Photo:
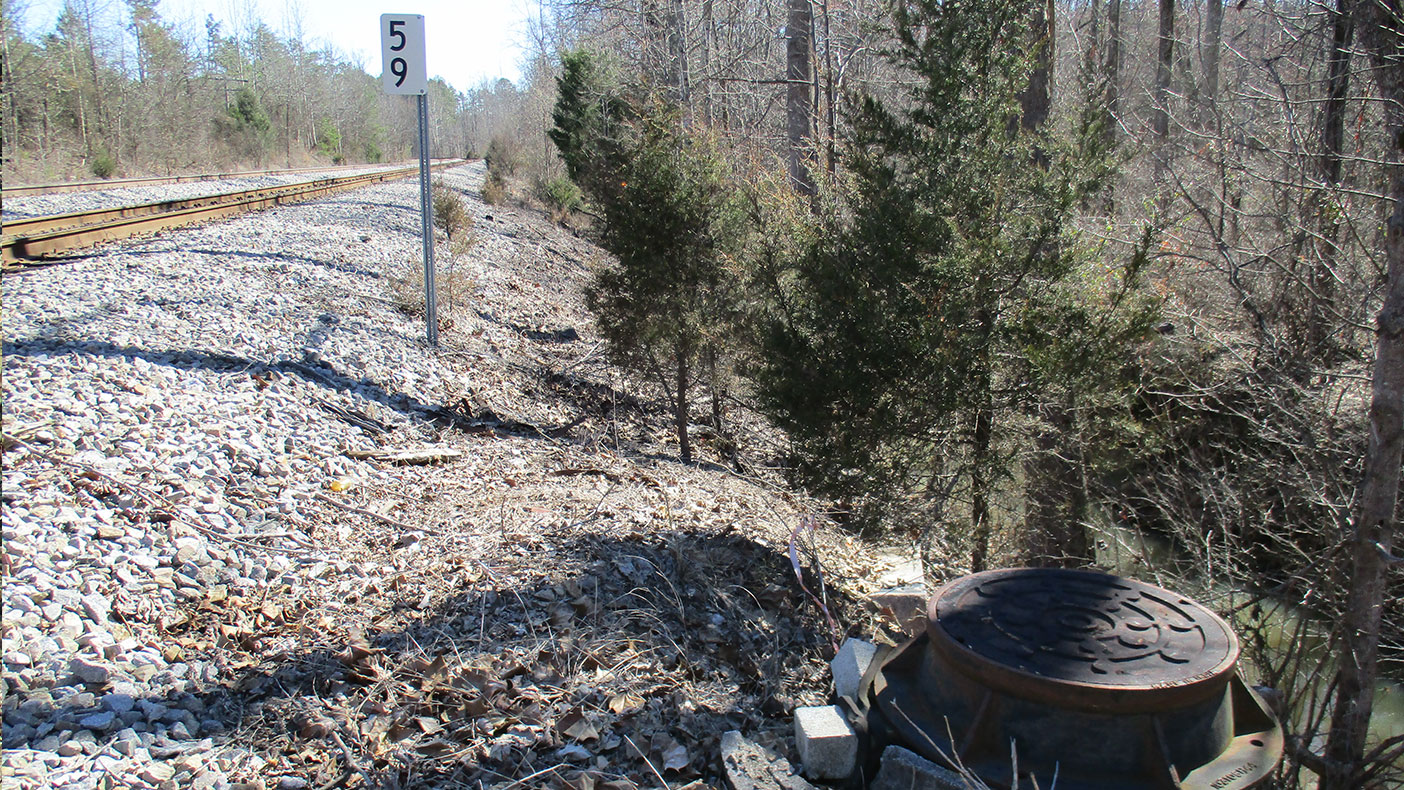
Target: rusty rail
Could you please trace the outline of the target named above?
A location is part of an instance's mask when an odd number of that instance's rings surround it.
[[[232,179],[298,173],[333,172],[354,169],[364,169],[376,165],[348,165],[242,171],[218,173],[188,174],[128,178],[30,185],[0,188],[0,197],[6,198],[30,195],[65,193],[69,192],[127,188]]]
[[[412,176],[419,172],[416,166],[341,177],[185,199],[20,220],[4,224],[0,247],[6,268],[21,264],[24,259],[37,259],[57,253],[170,228],[318,198],[342,191]],[[466,160],[442,160],[431,167],[436,171],[459,164]]]

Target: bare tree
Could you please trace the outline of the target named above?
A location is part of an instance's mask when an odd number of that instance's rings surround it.
[[[1167,158],[1169,154],[1168,145],[1170,126],[1170,87],[1175,54],[1175,0],[1158,0],[1158,21],[1157,52],[1152,112],[1152,130],[1154,141],[1155,183],[1158,189],[1163,189]]]
[[[1325,751],[1326,773],[1321,782],[1321,790],[1345,790],[1360,786],[1378,669],[1383,606],[1387,595],[1387,575],[1390,565],[1404,562],[1392,555],[1397,522],[1401,464],[1404,460],[1404,45],[1404,7],[1399,0],[1355,1],[1352,14],[1361,40],[1370,55],[1380,96],[1384,100],[1385,126],[1389,142],[1387,171],[1391,186],[1392,213],[1386,224],[1384,251],[1388,285],[1384,303],[1377,318],[1377,347],[1369,413],[1369,441],[1359,498],[1360,507],[1351,538],[1351,564],[1335,688],[1335,705]]]
[[[814,195],[815,185],[810,171],[812,164],[812,107],[811,78],[813,11],[810,0],[789,0],[786,30],[786,57],[788,156],[791,183],[798,192],[807,195]]]

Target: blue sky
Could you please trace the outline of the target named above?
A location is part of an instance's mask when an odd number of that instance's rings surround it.
[[[203,36],[205,14],[213,14],[227,32],[235,28],[234,19],[256,18],[285,33],[300,14],[305,39],[314,44],[326,41],[376,76],[380,71],[379,15],[383,13],[417,13],[426,15],[427,69],[431,77],[442,77],[460,91],[475,87],[482,81],[504,77],[516,81],[520,78],[519,62],[526,35],[526,20],[536,5],[530,0],[422,0],[413,3],[396,0],[161,0],[157,8],[165,21]],[[26,32],[50,32],[64,0],[31,0],[24,24]],[[118,0],[94,0],[95,6],[115,16],[126,14],[126,4]]]

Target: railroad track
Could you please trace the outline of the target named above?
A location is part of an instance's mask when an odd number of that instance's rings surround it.
[[[367,165],[330,166],[244,171],[221,173],[191,174],[85,181],[0,188],[0,198],[5,198],[44,194],[51,194],[104,189],[114,189],[244,178],[295,173],[333,172],[354,169],[365,169]]]
[[[342,191],[417,175],[418,167],[414,166],[334,178],[192,198],[157,202],[116,208],[31,218],[5,223],[0,231],[0,251],[6,271],[62,252],[166,229],[319,198]],[[460,164],[467,160],[440,160],[430,168],[438,170]]]

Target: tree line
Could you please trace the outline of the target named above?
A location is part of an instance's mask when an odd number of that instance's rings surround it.
[[[558,0],[542,18],[543,41],[563,55],[550,137],[595,217],[597,235],[617,263],[598,272],[589,301],[617,359],[650,378],[669,404],[681,460],[692,461],[693,402],[710,396],[713,433],[725,434],[725,404],[737,394],[787,432],[791,477],[832,502],[833,515],[857,528],[920,536],[928,571],[940,575],[1012,564],[1083,566],[1098,562],[1099,521],[1169,535],[1196,568],[1245,592],[1239,623],[1263,679],[1284,689],[1292,748],[1275,778],[1279,786],[1361,787],[1398,777],[1404,738],[1372,742],[1367,735],[1382,643],[1399,639],[1401,560],[1394,556],[1404,402],[1404,17],[1397,1],[1268,4],[905,0],[889,3],[644,0],[635,4]],[[1333,623],[1329,656],[1264,649],[1265,611],[1286,600]]]
[[[288,167],[321,163],[367,163],[402,161],[416,154],[417,124],[413,98],[383,95],[376,78],[330,45],[309,43],[297,16],[276,30],[245,6],[231,26],[207,16],[199,30],[161,18],[156,0],[126,0],[120,5],[94,0],[66,0],[52,30],[34,33],[20,28],[27,11],[26,0],[4,0],[0,19],[3,47],[3,150],[5,177],[12,183],[245,168]],[[431,154],[435,156],[481,155],[491,137],[521,105],[516,86],[508,80],[491,81],[462,93],[438,77],[429,84]]]

